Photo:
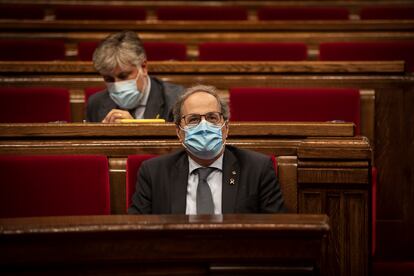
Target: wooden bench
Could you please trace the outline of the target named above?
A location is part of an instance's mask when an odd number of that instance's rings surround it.
[[[370,215],[370,199],[371,195],[370,178],[371,150],[367,139],[362,137],[354,137],[354,125],[347,123],[231,123],[228,144],[277,156],[280,180],[287,205],[291,211],[299,213],[315,213],[326,214],[330,217],[331,225],[335,225],[329,235],[323,265],[328,268],[329,274],[346,275],[348,271],[352,271],[353,275],[367,275],[368,270]],[[114,125],[92,124],[0,124],[0,154],[105,154],[109,160],[111,189],[111,209],[113,214],[124,214],[126,210],[125,199],[125,164],[128,155],[145,153],[162,154],[181,148],[175,133],[175,126],[171,124],[140,125],[132,124]]]
[[[77,60],[77,43],[84,41],[100,41],[111,33],[129,28],[138,32],[141,39],[147,42],[179,42],[187,45],[187,55],[190,60],[196,60],[198,56],[198,45],[203,42],[302,42],[308,44],[308,58],[315,61],[318,57],[318,47],[321,42],[368,41],[386,40],[391,41],[414,40],[414,21],[407,21],[399,23],[393,22],[382,22],[374,24],[370,22],[346,22],[326,23],[322,22],[306,23],[266,23],[244,22],[231,24],[218,22],[214,23],[189,22],[177,23],[151,23],[139,24],[132,22],[128,24],[121,22],[108,27],[108,23],[74,22],[65,22],[0,20],[0,39],[60,39],[65,41],[67,60]]]
[[[101,216],[55,217],[8,219],[0,219],[0,264],[4,273],[11,274],[37,273],[44,275],[55,275],[65,273],[88,275],[218,275],[226,274],[237,275],[255,275],[277,271],[278,275],[329,275],[327,270],[321,264],[323,251],[330,226],[327,215],[289,214],[291,215],[234,215],[212,216],[161,215],[143,216]]]

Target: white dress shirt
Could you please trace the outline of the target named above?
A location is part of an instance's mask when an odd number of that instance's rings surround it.
[[[139,102],[137,107],[136,108],[133,112],[135,120],[136,119],[142,119],[144,118],[144,114],[148,100],[150,92],[151,86],[151,81],[149,76],[147,76],[147,84],[145,87],[144,91],[142,91],[143,95]]]
[[[223,157],[223,153],[217,160],[212,163],[209,167],[218,168],[209,174],[207,178],[207,182],[211,190],[214,204],[214,214],[222,214],[222,175]],[[196,202],[197,188],[199,179],[198,174],[196,170],[202,166],[197,163],[188,156],[189,162],[189,170],[187,190],[186,203],[186,215],[192,215],[197,214]]]

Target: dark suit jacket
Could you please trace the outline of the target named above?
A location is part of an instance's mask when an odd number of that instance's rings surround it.
[[[272,162],[270,157],[256,152],[240,149],[230,146],[226,146],[223,161],[222,204],[222,213],[272,213],[284,211],[282,195]],[[143,162],[138,173],[136,191],[132,199],[132,204],[127,212],[131,214],[185,214],[188,178],[189,171],[188,156],[184,149],[174,153],[147,160]],[[234,178],[234,185],[229,181]]]
[[[156,78],[150,77],[151,85],[150,93],[144,114],[144,118],[149,119],[155,118],[158,114],[160,119],[164,119],[167,121],[173,121],[172,109],[177,99],[184,91],[184,87],[166,82],[164,82]],[[111,99],[107,90],[103,90],[92,95],[88,100],[86,113],[88,122],[101,122],[112,109],[119,108],[115,102]]]

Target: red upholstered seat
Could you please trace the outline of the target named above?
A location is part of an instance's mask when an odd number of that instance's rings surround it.
[[[136,6],[127,6],[111,5],[60,5],[55,7],[54,13],[56,19],[61,20],[146,20],[146,10],[144,7]]]
[[[109,189],[108,162],[106,156],[86,155],[66,155],[62,156],[40,155],[36,156],[0,156],[0,217],[58,216],[69,215],[105,215],[110,214],[110,202]]]
[[[199,60],[208,61],[298,61],[307,59],[307,47],[305,43],[278,43],[266,42],[262,43],[250,42],[241,43],[225,42],[207,42],[199,44]]]
[[[137,178],[137,174],[142,163],[144,161],[151,158],[155,157],[156,155],[147,154],[144,154],[140,155],[132,155],[128,156],[127,162],[126,177],[126,210],[131,204],[131,199],[134,193],[135,193]]]
[[[268,6],[266,7],[262,7],[258,9],[257,14],[259,20],[349,20],[349,12],[346,8],[336,7],[291,7],[293,6],[277,7]]]
[[[325,61],[373,61],[400,60],[404,60],[406,64],[406,71],[410,72],[414,72],[414,41],[378,41],[374,42],[331,42],[321,43],[319,47],[319,59]]]
[[[18,87],[0,87],[0,123],[36,123],[61,121],[71,122],[70,98],[68,89],[61,88],[39,87],[28,88]]]
[[[375,6],[370,6],[362,7],[360,11],[360,19],[365,20],[402,20],[407,19],[405,20],[410,20],[414,19],[414,5],[404,5],[406,6],[398,5],[391,5],[387,6],[377,5]]]
[[[85,103],[87,103],[90,96],[96,93],[105,89],[107,88],[103,86],[97,86],[95,87],[88,87],[84,89],[85,97]]]
[[[209,21],[222,20],[226,21],[233,20],[248,20],[248,13],[246,8],[238,6],[167,6],[165,7],[161,7],[156,10],[156,15],[159,20],[204,20]]]
[[[45,15],[44,9],[41,5],[29,4],[15,4],[9,3],[7,4],[0,4],[0,19],[43,19]]]
[[[34,40],[28,39],[0,39],[0,60],[7,61],[40,61],[61,60],[65,60],[65,45],[63,40],[58,40],[38,39]]]
[[[145,42],[143,43],[146,53],[148,61],[156,61],[177,60],[183,61],[187,60],[187,47],[185,44],[176,42]]]
[[[358,89],[326,88],[230,88],[230,107],[231,121],[299,121],[303,122],[308,121],[332,121],[336,120],[355,123],[356,127],[356,133],[359,133],[360,119],[360,95]]]
[[[143,45],[146,51],[147,59],[151,61],[174,60],[187,60],[187,48],[185,44],[174,42],[144,42]],[[84,61],[88,61],[92,60],[93,54],[99,42],[95,41],[87,41],[83,42],[78,42],[78,56],[80,60]]]
[[[414,261],[394,260],[390,260],[392,261],[374,261],[373,264],[373,271],[372,276],[388,276],[392,275],[405,276],[410,276],[414,275]]]

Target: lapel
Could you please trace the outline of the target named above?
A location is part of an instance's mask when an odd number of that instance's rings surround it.
[[[170,193],[171,203],[171,214],[185,214],[186,210],[186,201],[188,180],[189,166],[188,159],[187,155],[183,149],[182,153],[179,158],[175,164],[172,168],[171,179],[170,178],[171,187]]]
[[[237,193],[239,185],[240,168],[236,157],[231,151],[226,148],[224,153],[223,162],[223,168],[222,191],[222,213],[233,213],[235,209],[235,205]]]
[[[151,78],[150,77],[151,85],[150,93],[146,107],[144,113],[144,118],[148,119],[157,118],[157,116],[162,119],[163,115],[164,97],[162,91],[162,86]]]

